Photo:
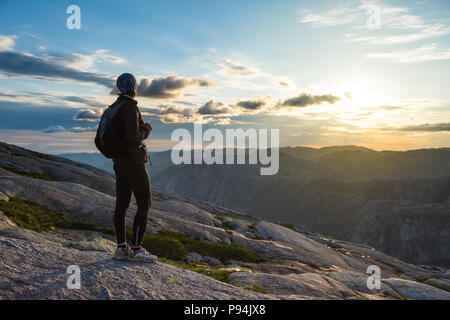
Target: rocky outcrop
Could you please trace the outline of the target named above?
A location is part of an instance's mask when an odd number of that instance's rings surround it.
[[[252,287],[260,288],[265,291],[285,295],[301,295],[312,296],[320,298],[333,299],[355,297],[355,293],[341,283],[325,276],[315,273],[292,274],[284,275],[258,273],[254,273],[246,271],[232,273],[230,277],[231,281],[230,283],[238,286],[247,287]]]
[[[392,287],[397,293],[404,297],[408,299],[419,300],[450,300],[450,293],[432,286],[422,283],[415,282],[403,279],[390,278],[382,281]]]
[[[0,236],[0,254],[1,258],[0,279],[0,299],[134,299],[268,299],[281,298],[276,296],[260,294],[239,288],[187,270],[160,263],[150,265],[142,263],[119,262],[111,259],[111,254],[104,252],[63,247],[26,241]],[[73,264],[79,266],[81,274],[81,289],[73,290],[67,288],[67,282],[69,275],[66,269]]]
[[[155,265],[137,264],[110,260],[115,246],[113,236],[91,231],[60,229],[44,232],[38,232],[21,228],[0,212],[0,298],[5,299],[448,299],[449,269],[409,264],[367,246],[329,238],[298,225],[288,227],[199,201],[158,193],[154,200],[154,207],[150,210],[147,233],[156,233],[162,230],[177,231],[195,239],[210,243],[234,244],[255,252],[264,260],[259,262],[246,262],[234,260],[224,262],[210,256],[193,251],[187,253],[184,262],[205,265],[211,271],[230,273],[227,280],[229,284],[217,281],[210,277],[161,262]],[[0,176],[0,201],[7,201],[13,198],[31,201],[49,209],[59,212],[69,218],[92,222],[105,227],[111,227],[115,198],[95,184],[66,181],[49,181],[11,174]],[[66,286],[68,265],[79,265],[82,273],[82,286],[80,290],[69,290]],[[382,279],[381,290],[372,290],[367,287],[367,268],[370,264],[380,266]],[[130,227],[136,207],[131,203],[127,222]],[[49,166],[58,159],[43,157],[45,164]],[[32,154],[34,161],[40,161],[41,156]]]

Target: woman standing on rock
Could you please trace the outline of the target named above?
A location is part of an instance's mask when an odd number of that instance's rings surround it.
[[[126,147],[126,151],[118,157],[113,159],[116,178],[116,203],[114,217],[114,221],[117,244],[117,248],[113,258],[117,260],[123,260],[147,262],[157,262],[157,257],[151,254],[142,247],[142,240],[147,224],[148,210],[151,205],[151,188],[148,173],[144,164],[148,162],[148,153],[145,144],[142,142],[147,139],[152,129],[151,124],[143,122],[141,114],[137,106],[137,102],[134,98],[137,92],[137,82],[134,76],[125,72],[117,80],[117,88],[120,92],[119,96],[110,108],[119,108],[117,116],[118,131]],[[133,228],[133,238],[131,244],[131,249],[128,248],[126,240],[126,212],[129,206],[131,200],[132,192],[134,193],[137,205],[137,211],[134,219]]]

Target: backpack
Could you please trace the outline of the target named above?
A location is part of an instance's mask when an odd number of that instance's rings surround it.
[[[96,135],[94,140],[95,144],[98,149],[105,157],[110,159],[117,158],[124,152],[124,146],[123,139],[119,131],[118,115],[122,105],[124,105],[121,103],[117,104],[114,104],[107,108],[102,115],[99,124]]]

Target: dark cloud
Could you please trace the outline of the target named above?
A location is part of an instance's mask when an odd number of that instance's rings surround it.
[[[74,120],[74,116],[77,112],[87,108],[75,108],[63,107],[60,105],[55,106],[50,104],[44,107],[41,105],[33,105],[32,103],[26,102],[0,101],[0,129],[36,130],[41,132],[56,125],[60,125],[65,128],[79,127],[85,127],[93,125],[92,121],[80,120]]]
[[[55,126],[58,125],[63,127],[66,132],[80,132],[90,130],[94,132],[97,126],[93,122],[80,120],[73,120],[75,112],[83,108],[75,108],[61,107],[61,105],[53,105],[49,104],[44,107],[41,105],[34,105],[27,102],[0,101],[0,131],[9,130],[20,130],[35,131],[41,134],[45,130],[55,132],[62,129]],[[181,127],[188,129],[192,129],[192,124],[187,122],[184,124],[178,123],[173,127],[162,123],[158,116],[145,115],[143,112],[144,121],[151,121],[153,129],[152,135],[154,139],[166,139],[170,140],[171,134],[174,129]],[[152,111],[155,115],[159,109],[143,108],[139,107],[141,111]],[[56,154],[59,147],[54,146]]]
[[[210,115],[227,114],[231,112],[231,109],[220,102],[215,102],[212,100],[210,100],[202,106],[197,110],[197,113],[203,115]]]
[[[426,124],[414,126],[408,126],[400,128],[401,131],[406,131],[425,132],[449,132],[450,130],[450,123],[440,123],[430,124],[426,123]]]
[[[239,101],[237,104],[237,106],[247,109],[252,110],[258,110],[262,108],[266,103],[263,101],[253,101],[249,100],[247,101]]]
[[[0,97],[13,98],[19,98],[22,96],[15,94],[9,94],[0,92]]]
[[[267,103],[267,102],[271,97],[269,96],[264,98],[258,97],[255,98],[250,100],[246,100],[238,101],[236,105],[238,107],[253,111],[262,109]]]
[[[98,74],[90,72],[80,71],[73,68],[69,68],[62,65],[33,55],[16,52],[0,52],[0,70],[8,74],[33,77],[38,78],[45,78],[60,79],[73,80],[82,82],[95,83],[108,87],[112,86],[114,82],[112,78],[106,75]]]
[[[75,115],[73,119],[76,120],[96,121],[99,120],[102,114],[102,110],[88,109],[80,109]]]
[[[318,95],[312,95],[307,93],[303,93],[298,96],[282,101],[278,103],[277,107],[306,107],[312,105],[317,105],[321,104],[325,102],[330,104],[334,104],[336,102],[341,100],[341,98],[330,94]]]
[[[157,78],[152,80],[146,79],[142,79],[139,84],[137,90],[139,96],[144,97],[148,97],[158,99],[169,99],[176,98],[180,96],[183,90],[190,86],[206,87],[213,86],[215,83],[209,80],[193,78],[194,79],[189,79],[176,76],[170,76],[166,77]]]

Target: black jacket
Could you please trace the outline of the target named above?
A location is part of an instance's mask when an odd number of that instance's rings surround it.
[[[127,162],[135,164],[140,164],[148,162],[148,151],[143,141],[148,138],[150,133],[144,126],[142,116],[137,106],[137,101],[125,96],[120,95],[113,105],[122,103],[118,115],[119,131],[124,140],[124,143],[127,147],[125,153],[113,160],[120,163]]]

